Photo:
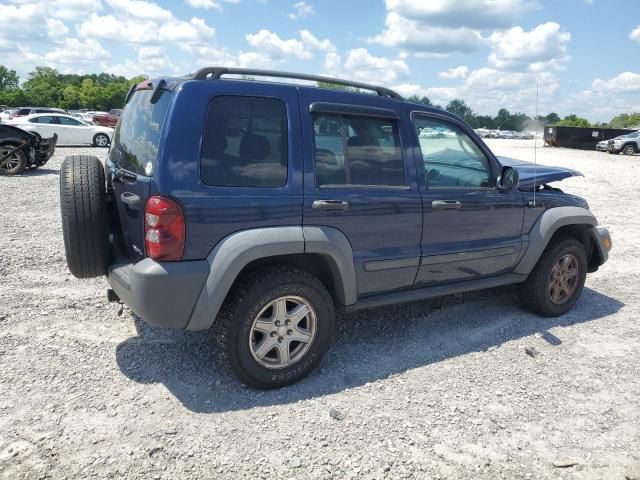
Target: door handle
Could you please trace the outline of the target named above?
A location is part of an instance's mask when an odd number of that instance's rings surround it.
[[[139,196],[133,193],[129,192],[123,192],[120,197],[121,201],[129,207],[136,210],[140,201],[141,200]]]
[[[312,204],[312,209],[316,210],[335,211],[343,211],[347,210],[350,206],[349,202],[340,200],[315,200]]]
[[[462,205],[460,201],[450,200],[433,200],[431,206],[432,204],[432,209],[437,210],[457,210],[462,208]]]

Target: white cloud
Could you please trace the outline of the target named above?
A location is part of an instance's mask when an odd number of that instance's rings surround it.
[[[520,0],[386,0],[387,9],[396,12],[405,18],[427,22],[433,25],[449,27],[466,27],[480,30],[505,27],[511,25],[518,16],[541,7],[537,1]]]
[[[639,26],[633,30],[630,34],[629,37],[630,39],[640,43],[640,26]]]
[[[62,41],[63,37],[68,34],[69,30],[62,21],[54,18],[47,18],[45,21],[47,34],[51,39],[55,40]]]
[[[324,68],[326,75],[348,78],[366,83],[381,84],[387,84],[408,78],[410,74],[410,69],[404,60],[399,58],[391,59],[384,57],[377,57],[370,54],[367,49],[361,48],[352,49],[347,52],[346,58],[343,63],[341,56],[334,52],[329,53],[325,57]]]
[[[293,5],[293,12],[289,13],[288,17],[292,20],[298,20],[306,18],[315,14],[313,6],[309,4],[304,1],[299,1]]]
[[[525,13],[541,7],[537,2],[527,0],[386,0],[387,15],[385,21],[385,29],[379,34],[369,39],[369,43],[378,43],[386,46],[406,48],[419,53],[423,56],[431,54],[441,55],[456,52],[468,52],[478,49],[482,44],[482,31],[511,26],[516,18]]]
[[[457,67],[453,67],[445,71],[439,73],[440,77],[448,79],[462,79],[466,78],[469,72],[469,68],[466,66],[459,66]]]
[[[592,83],[592,89],[600,93],[607,94],[640,93],[640,74],[627,71],[622,73],[615,77],[609,80],[595,79]]]
[[[222,8],[222,7],[219,1],[211,0],[185,0],[186,3],[193,8],[212,9],[218,9]],[[240,2],[240,0],[222,0],[226,3],[232,3],[236,4]]]
[[[334,51],[336,48],[329,39],[320,40],[316,37],[308,30],[301,30],[298,32],[304,44],[313,49],[324,51]]]
[[[44,59],[51,65],[74,65],[91,63],[102,60],[108,59],[110,55],[108,51],[104,49],[100,43],[93,39],[86,39],[84,42],[76,38],[66,38],[62,45],[53,49],[44,55]]]
[[[489,57],[489,65],[495,68],[506,70],[520,70],[543,71],[563,68],[569,60],[567,52],[567,45],[571,38],[570,33],[562,30],[560,25],[554,22],[548,22],[537,26],[529,31],[525,31],[520,27],[514,27],[508,30],[496,32],[489,36],[488,41],[492,47],[492,52]]]
[[[72,20],[78,20],[86,17],[87,13],[100,11],[101,7],[100,0],[53,0],[46,3],[48,15],[67,21]]]
[[[142,0],[106,0],[106,1],[112,9],[127,18],[133,18],[145,20],[154,20],[158,21],[165,20],[170,20],[174,18],[173,13],[155,3]]]
[[[294,38],[285,40],[280,38],[277,34],[265,29],[262,29],[254,34],[250,34],[246,35],[246,39],[249,45],[259,52],[267,55],[275,60],[282,60],[290,56],[296,57],[300,59],[308,59],[312,58],[312,54],[302,41]]]

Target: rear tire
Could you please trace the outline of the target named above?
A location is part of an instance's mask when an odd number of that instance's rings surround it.
[[[309,273],[295,267],[283,265],[268,267],[250,274],[236,284],[225,302],[214,324],[217,340],[228,368],[246,385],[262,389],[279,388],[298,381],[313,371],[319,364],[329,348],[333,334],[335,313],[333,301],[328,291],[319,279]],[[300,320],[296,320],[296,312],[300,312]],[[305,339],[299,342],[296,338]]]
[[[99,133],[94,136],[93,141],[93,145],[96,147],[108,147],[110,143],[110,140],[107,134]]]
[[[7,159],[0,164],[0,174],[12,176],[22,174],[25,170],[27,166],[27,158],[23,150],[18,150]],[[14,149],[17,145],[2,145],[0,148],[0,158]]]
[[[68,267],[72,274],[78,278],[87,278],[98,277],[106,274],[109,258],[108,221],[104,168],[98,157],[83,155],[75,155],[65,158],[60,170],[60,202],[65,250]]]
[[[521,285],[520,294],[524,306],[533,312],[546,317],[553,317],[562,315],[570,310],[574,306],[582,291],[585,282],[587,270],[587,257],[583,244],[571,237],[563,237],[556,240],[548,246],[525,282]],[[567,266],[566,273],[562,273],[564,261]],[[568,272],[575,270],[575,277]]]

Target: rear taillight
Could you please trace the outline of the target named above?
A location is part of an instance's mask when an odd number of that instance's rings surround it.
[[[160,196],[153,196],[148,199],[145,208],[145,243],[147,255],[151,258],[163,261],[178,261],[182,258],[185,242],[185,221],[182,209],[176,202],[168,198]]]

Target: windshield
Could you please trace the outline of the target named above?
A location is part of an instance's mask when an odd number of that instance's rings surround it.
[[[165,92],[154,105],[149,101],[153,91],[143,90],[135,93],[124,109],[114,135],[114,145],[109,157],[112,162],[122,168],[141,175],[152,176],[155,169],[155,165],[158,152],[160,136],[171,98],[170,92]]]

